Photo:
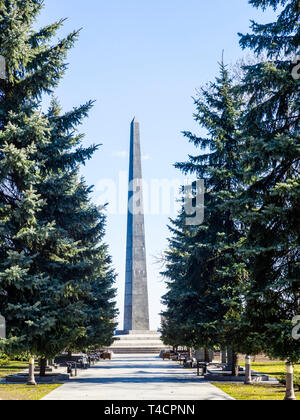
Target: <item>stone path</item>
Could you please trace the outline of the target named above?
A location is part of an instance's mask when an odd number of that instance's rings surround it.
[[[146,355],[132,355],[128,356],[120,355],[115,355],[113,360],[99,363],[98,365],[86,371],[81,371],[80,377],[73,379],[56,390],[47,395],[44,400],[145,400],[231,400],[233,399],[209,383],[196,377],[195,372],[183,369],[177,363],[166,361],[164,362],[156,356]]]

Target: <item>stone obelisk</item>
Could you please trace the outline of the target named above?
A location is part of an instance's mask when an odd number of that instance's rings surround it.
[[[145,230],[144,217],[142,174],[140,136],[140,126],[135,117],[131,124],[130,154],[129,173],[128,215],[127,228],[126,274],[125,295],[124,331],[129,331],[141,332],[150,330],[149,319],[149,311],[146,258]]]
[[[116,354],[157,354],[164,349],[168,349],[161,340],[157,331],[150,331],[149,318],[149,310],[146,255],[143,193],[140,137],[140,125],[135,118],[131,124],[129,179],[128,208],[127,233],[126,273],[125,296],[124,327],[123,331],[116,331],[115,339],[113,344],[109,349]]]

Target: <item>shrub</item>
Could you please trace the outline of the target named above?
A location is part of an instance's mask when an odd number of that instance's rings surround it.
[[[300,392],[300,374],[294,374],[294,385],[296,389],[297,387]],[[285,386],[286,386],[286,377],[287,376],[283,375],[279,378],[280,385],[281,384]]]
[[[294,384],[297,389],[298,387],[298,391],[300,391],[300,374],[295,374],[294,379]]]
[[[6,365],[8,364],[10,360],[7,355],[3,354],[0,354],[0,365],[1,367]]]
[[[30,358],[30,354],[26,352],[22,352],[24,353],[19,353],[18,355],[14,355],[12,356],[14,361],[23,362],[28,362]]]

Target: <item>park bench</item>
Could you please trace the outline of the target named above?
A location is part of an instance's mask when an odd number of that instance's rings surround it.
[[[184,367],[189,369],[196,368],[197,368],[197,363],[198,363],[196,358],[191,358],[193,359],[186,358],[184,365]]]
[[[180,364],[184,365],[184,363],[186,363],[189,357],[189,354],[187,353],[180,353],[178,360],[180,363]]]
[[[209,373],[211,373],[209,369],[211,367],[221,368],[223,371],[226,367],[226,365],[219,363],[213,363],[215,362],[210,363],[206,362],[202,362],[198,361],[197,364],[197,376],[203,376]]]
[[[96,363],[96,358],[94,356],[90,356],[88,357],[89,361],[89,365],[91,366],[94,366]]]
[[[94,356],[96,362],[99,362],[101,360],[101,356],[100,353],[95,353]]]
[[[99,353],[94,351],[92,352],[88,352],[88,357],[90,358],[92,366],[94,364],[95,364],[101,360],[101,353]]]
[[[79,366],[82,369],[88,369],[90,367],[89,358],[85,355],[84,355],[78,360]]]
[[[203,362],[197,361],[197,376],[203,376],[207,374],[208,370],[208,368],[210,364],[206,362]]]
[[[172,357],[172,360],[175,361],[179,361],[180,359],[181,353],[177,352],[178,353],[174,353]]]
[[[172,357],[171,353],[163,353],[163,361],[167,360],[171,360],[172,358]]]
[[[110,352],[104,352],[101,356],[102,359],[105,360],[112,360],[112,353]]]
[[[67,373],[70,374],[71,377],[76,377],[77,375],[77,368],[78,370],[77,362],[68,362],[66,363],[67,367]]]

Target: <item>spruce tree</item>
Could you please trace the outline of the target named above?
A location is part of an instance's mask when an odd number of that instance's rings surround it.
[[[42,155],[50,140],[50,132],[48,122],[40,110],[39,101],[43,94],[51,92],[56,86],[59,79],[64,74],[66,52],[73,44],[77,36],[76,32],[52,47],[47,41],[54,35],[63,22],[58,22],[34,33],[31,29],[42,6],[42,1],[28,1],[12,0],[0,2],[0,54],[4,57],[6,66],[6,77],[0,79],[0,183],[1,187],[0,206],[1,211],[0,230],[0,310],[7,319],[8,335],[15,351],[26,349],[34,355],[34,337],[43,333],[51,322],[46,315],[47,311],[47,304],[33,298],[37,291],[45,288],[49,280],[44,272],[38,272],[35,268],[39,250],[49,236],[53,235],[55,228],[53,223],[43,222],[38,219],[38,215],[46,203],[37,192],[36,186],[41,180]]]
[[[208,137],[200,137],[186,131],[185,135],[202,153],[190,157],[188,162],[179,163],[175,166],[186,174],[194,174],[199,179],[204,179],[206,184],[205,205],[205,221],[203,225],[195,228],[189,228],[189,235],[182,235],[185,253],[189,256],[183,266],[183,281],[169,267],[165,274],[173,279],[174,283],[171,287],[172,293],[181,289],[179,296],[183,294],[187,299],[178,310],[181,317],[185,319],[186,325],[193,335],[193,347],[212,349],[216,346],[230,346],[236,354],[241,348],[241,340],[237,339],[239,331],[242,335],[241,316],[243,311],[242,296],[237,285],[243,282],[246,268],[234,249],[241,236],[241,228],[233,216],[229,203],[240,188],[241,176],[239,169],[240,152],[239,133],[239,124],[242,107],[241,95],[235,90],[227,68],[222,61],[220,67],[220,76],[206,88],[201,90],[201,95],[195,101],[197,109],[195,119],[208,133]],[[167,259],[176,259],[176,248]],[[166,303],[170,304],[170,293],[166,297]],[[237,375],[237,362],[233,373]],[[174,309],[176,304],[174,299]]]
[[[112,300],[116,294],[112,287],[115,277],[110,265],[110,260],[106,246],[103,242],[105,220],[104,213],[91,204],[90,199],[91,188],[86,186],[84,180],[79,180],[78,165],[83,164],[89,159],[97,148],[95,145],[83,150],[81,145],[82,135],[77,133],[77,128],[92,106],[91,102],[62,115],[58,101],[54,99],[47,116],[51,127],[51,142],[44,152],[45,164],[42,171],[42,181],[38,186],[41,196],[48,202],[40,214],[40,220],[55,221],[56,237],[48,242],[39,257],[39,270],[43,270],[55,284],[53,296],[47,288],[47,298],[49,303],[48,314],[55,321],[51,328],[39,343],[39,354],[42,358],[42,367],[45,368],[45,359],[54,357],[59,351],[67,349],[83,349],[75,345],[90,336],[90,345],[101,346],[111,344],[114,331],[115,304]]]
[[[262,343],[265,352],[273,357],[298,363],[300,358],[300,347],[298,342],[292,338],[292,319],[300,312],[300,251],[299,242],[300,224],[299,211],[300,205],[299,160],[300,156],[299,151],[300,138],[299,133],[299,84],[293,74],[300,37],[299,27],[300,5],[299,0],[250,0],[251,4],[258,8],[272,7],[276,10],[283,6],[277,21],[262,25],[252,22],[252,34],[241,35],[241,44],[243,48],[250,47],[258,54],[265,53],[267,60],[246,68],[246,73],[240,90],[250,98],[243,124],[243,134],[245,145],[243,156],[243,165],[245,176],[245,182],[248,186],[247,191],[239,197],[238,203],[240,211],[237,216],[249,228],[241,249],[244,260],[248,263],[249,279],[246,303],[249,331],[253,336],[254,341]]]
[[[0,53],[6,60],[7,78],[0,81],[0,160],[0,311],[7,319],[8,339],[5,343],[7,352],[26,351],[43,359],[52,357],[83,337],[93,337],[95,344],[108,342],[113,333],[113,321],[115,314],[113,299],[115,293],[112,288],[114,273],[110,267],[110,259],[103,241],[105,220],[103,212],[91,205],[89,198],[91,189],[78,179],[78,167],[90,158],[95,150],[95,146],[85,149],[81,146],[82,136],[75,130],[91,108],[92,102],[61,115],[58,104],[54,101],[47,115],[40,113],[40,101],[42,94],[51,94],[66,70],[65,60],[67,51],[73,46],[78,34],[74,32],[54,45],[50,42],[62,25],[63,20],[34,32],[32,27],[43,5],[42,1],[27,1],[11,0],[0,3]],[[91,301],[99,303],[100,307],[93,318],[89,305]],[[101,338],[97,333],[102,328]]]
[[[165,268],[162,274],[166,279],[168,291],[162,299],[165,309],[163,313],[163,321],[161,329],[163,342],[174,347],[195,347],[194,328],[190,320],[191,312],[193,309],[193,300],[195,296],[195,292],[191,288],[186,279],[186,274],[188,267],[190,257],[189,250],[189,243],[192,228],[185,225],[185,215],[183,211],[176,220],[172,220],[169,229],[172,236],[168,240],[169,244],[169,248],[165,253]]]

